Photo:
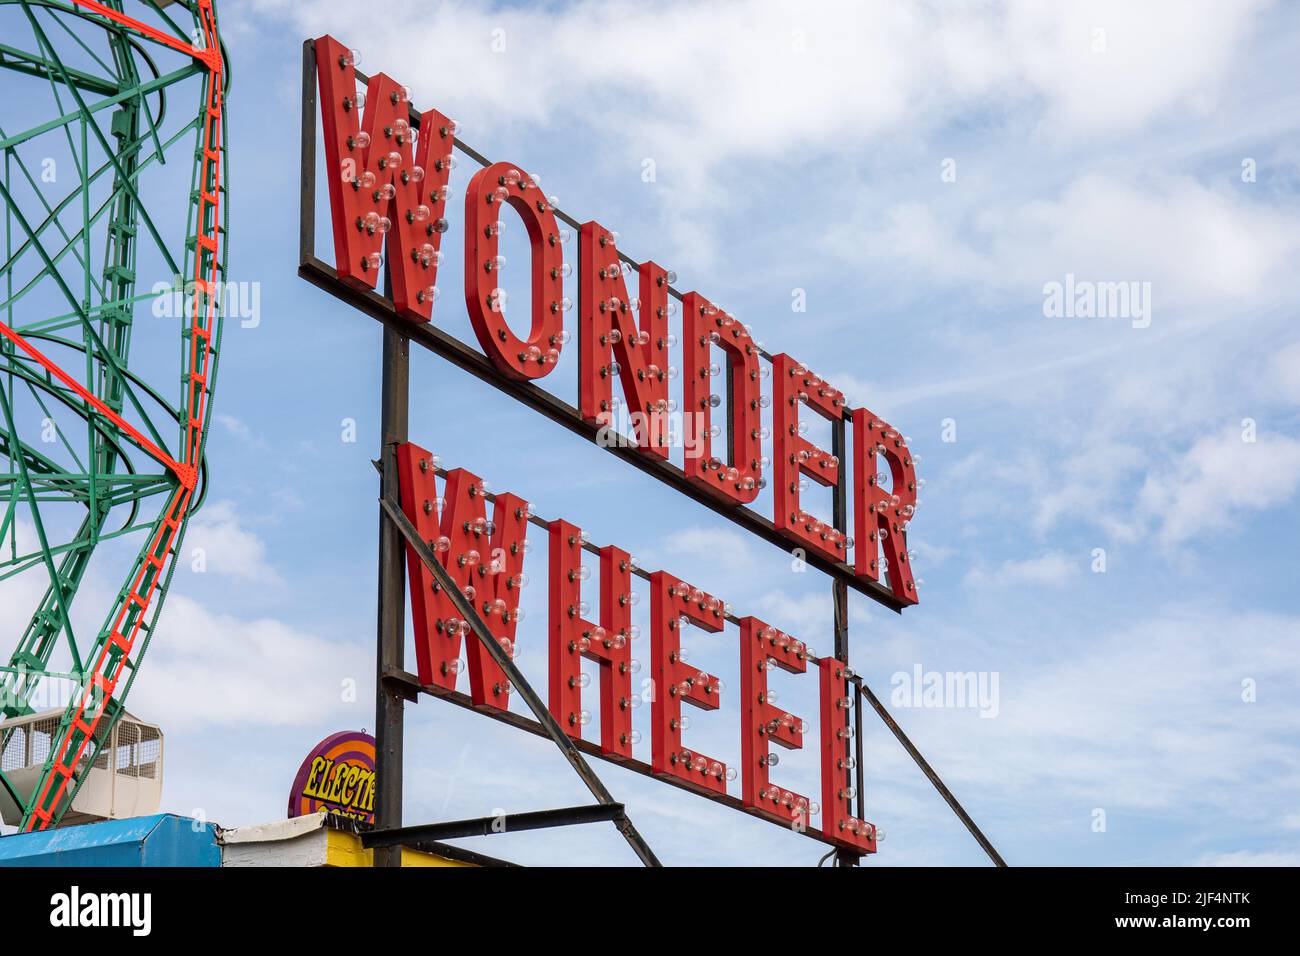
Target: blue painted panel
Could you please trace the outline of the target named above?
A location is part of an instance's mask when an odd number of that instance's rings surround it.
[[[0,838],[0,866],[140,867],[145,866],[220,866],[220,851],[212,825],[171,814],[158,814],[149,816],[101,822]]]

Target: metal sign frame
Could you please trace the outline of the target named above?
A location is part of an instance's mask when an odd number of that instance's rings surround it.
[[[376,721],[377,758],[376,831],[366,839],[376,850],[376,865],[399,865],[398,846],[404,839],[428,838],[429,826],[402,828],[403,706],[425,693],[528,732],[552,738],[596,799],[597,807],[515,815],[526,819],[527,827],[612,820],[645,865],[659,865],[656,857],[583,757],[595,756],[735,809],[750,812],[742,800],[724,793],[706,793],[657,773],[644,761],[608,755],[595,743],[567,735],[403,512],[398,491],[397,447],[409,441],[409,345],[411,341],[461,368],[765,540],[802,559],[831,578],[834,613],[834,658],[848,665],[848,592],[850,588],[897,612],[907,605],[886,586],[856,575],[851,563],[831,561],[783,534],[769,518],[746,506],[723,502],[693,482],[686,472],[666,459],[647,456],[634,445],[598,441],[600,430],[577,409],[528,381],[502,375],[485,354],[428,322],[417,324],[400,315],[391,296],[342,280],[335,268],[315,254],[318,116],[316,41],[308,39],[303,46],[299,276],[383,324],[381,415],[380,499]],[[469,695],[424,683],[405,669],[405,554],[409,548],[441,585],[470,630],[520,694],[536,719],[475,705]],[[872,707],[997,866],[1005,862],[862,679],[853,674],[846,679],[855,696],[856,769],[844,771],[846,784],[856,783],[856,814],[863,819],[862,702]],[[840,468],[832,488],[833,527],[847,527],[849,494],[845,469]],[[846,406],[831,423],[832,455],[846,462],[850,413]],[[483,833],[481,819],[431,825],[440,833]],[[486,169],[493,163],[457,138],[453,147]],[[857,865],[862,853],[832,846],[838,865]],[[729,414],[725,428],[728,450],[735,446],[734,422]],[[577,230],[583,227],[576,219],[556,208],[556,218]],[[422,116],[408,105],[410,126],[418,128]],[[636,267],[641,264],[619,251],[619,259]],[[531,515],[530,522],[549,528],[550,522]],[[760,349],[762,362],[780,359]],[[356,79],[369,83],[367,75],[356,69]],[[683,295],[670,287],[669,294],[682,301]],[[820,840],[820,833],[810,828],[806,834]],[[600,550],[584,543],[584,551]]]

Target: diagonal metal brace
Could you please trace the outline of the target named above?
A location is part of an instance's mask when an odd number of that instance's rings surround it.
[[[508,814],[367,832],[360,834],[363,847],[411,845],[427,842],[508,832],[514,832],[609,821],[617,822],[625,816],[623,804],[612,803]]]
[[[437,559],[432,549],[420,536],[406,515],[386,498],[379,498],[381,508],[438,583],[457,611],[495,662],[502,670],[548,735],[562,752],[580,778],[598,802],[604,805],[618,805],[601,781],[481,618],[476,608],[466,598],[450,574]],[[625,814],[612,818],[615,825],[645,866],[661,866],[659,860]]]
[[[1006,868],[1007,864],[1000,854],[906,734],[889,713],[876,695],[860,676],[855,675],[852,681],[861,697],[865,698],[917,765],[995,865],[1000,868]],[[859,741],[863,738],[859,728],[857,735]],[[857,710],[860,715],[860,701]]]

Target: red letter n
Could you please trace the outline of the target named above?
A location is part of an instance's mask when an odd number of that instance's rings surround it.
[[[582,415],[588,421],[614,427],[617,421],[612,408],[612,380],[619,377],[635,431],[637,445],[648,453],[666,459],[669,455],[665,434],[668,411],[667,359],[667,316],[668,288],[666,271],[649,261],[639,268],[639,328],[635,318],[612,235],[595,221],[583,224],[580,231],[579,266],[579,402]]]

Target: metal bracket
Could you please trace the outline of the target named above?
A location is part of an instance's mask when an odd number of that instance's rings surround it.
[[[623,804],[611,803],[500,815],[361,833],[362,846],[366,848],[417,844],[423,842],[532,830],[626,819]]]

